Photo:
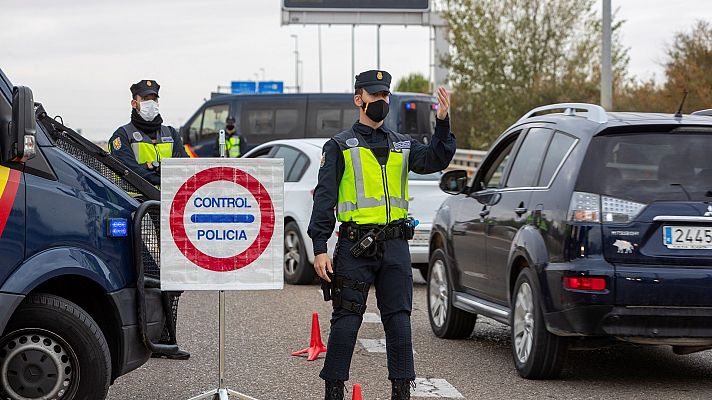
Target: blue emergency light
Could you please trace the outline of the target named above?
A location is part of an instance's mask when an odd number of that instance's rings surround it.
[[[121,218],[110,218],[108,222],[108,237],[128,237],[128,223],[127,219]]]
[[[416,108],[416,103],[412,102],[410,103],[406,103],[405,106],[406,110],[415,110]]]

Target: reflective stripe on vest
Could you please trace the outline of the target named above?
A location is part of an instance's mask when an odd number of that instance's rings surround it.
[[[241,156],[240,147],[240,136],[232,136],[226,140],[225,144],[227,151],[227,156],[230,158],[237,158]]]
[[[337,207],[337,219],[342,222],[352,221],[358,224],[384,224],[394,220],[406,218],[408,213],[408,167],[409,149],[404,149],[400,153],[391,149],[385,168],[381,166],[369,148],[362,147],[352,147],[342,151],[345,163],[345,169],[339,187]]]
[[[128,124],[123,127],[129,138],[136,161],[140,165],[152,162],[159,162],[164,158],[171,158],[173,153],[173,140],[170,129],[168,127],[161,125],[159,135],[157,135],[155,144],[147,135],[142,133],[131,124]],[[136,135],[141,135],[141,141],[137,139]]]

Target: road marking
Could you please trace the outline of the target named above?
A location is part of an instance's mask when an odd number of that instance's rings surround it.
[[[359,339],[360,342],[367,351],[371,353],[386,353],[386,348],[385,339]]]
[[[416,384],[416,388],[411,390],[411,396],[416,397],[450,398],[463,398],[465,397],[444,379],[424,378],[416,378],[415,382]]]
[[[362,345],[368,352],[373,353],[386,353],[386,339],[358,339]],[[413,350],[413,353],[416,354],[415,350]]]
[[[363,316],[363,322],[366,323],[378,323],[378,324],[382,323],[382,322],[379,315],[375,313],[365,313]]]

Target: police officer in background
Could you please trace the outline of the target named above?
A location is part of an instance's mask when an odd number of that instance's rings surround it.
[[[153,185],[160,185],[160,163],[162,159],[174,157],[189,157],[185,150],[180,136],[174,128],[163,125],[163,120],[159,113],[158,98],[159,85],[153,80],[144,80],[131,85],[130,90],[132,95],[131,106],[131,122],[118,128],[113,134],[109,141],[109,148],[112,155],[118,158],[121,162]],[[164,292],[164,307],[168,313],[175,314],[172,308],[176,308],[181,292]],[[173,326],[166,324],[160,342],[170,344],[176,344],[175,329],[177,315],[173,315]],[[151,357],[185,360],[190,357],[190,353],[180,350],[174,354],[153,353]]]
[[[243,153],[242,149],[245,148],[246,143],[241,135],[237,131],[235,118],[232,116],[227,116],[225,124],[225,129],[226,133],[225,138],[226,157],[231,158],[239,158]],[[219,139],[217,137],[214,155],[216,157],[220,157]]]
[[[325,363],[320,375],[325,381],[325,400],[340,400],[344,398],[344,381],[348,380],[351,359],[364,312],[370,284],[375,286],[377,302],[385,332],[389,375],[392,385],[392,400],[410,399],[410,385],[415,380],[410,317],[412,306],[412,267],[407,239],[412,238],[414,223],[408,216],[408,171],[426,174],[446,169],[456,150],[455,136],[450,132],[448,113],[450,96],[445,89],[439,87],[437,117],[434,135],[427,146],[407,136],[393,131],[382,124],[389,111],[391,75],[384,71],[370,70],[356,76],[354,102],[360,110],[359,119],[351,128],[336,135],[324,145],[318,183],[314,193],[314,203],[308,233],[313,242],[315,256],[314,267],[325,288],[325,299],[331,298],[333,309]],[[327,253],[327,242],[335,225],[335,218],[342,222],[333,264]]]
[[[189,157],[184,148],[181,137],[174,128],[163,125],[163,120],[159,113],[158,92],[160,87],[155,80],[143,80],[130,86],[132,96],[131,105],[132,109],[130,122],[120,127],[114,132],[109,141],[110,152],[132,170],[152,184],[160,186],[160,163],[163,158],[178,157]]]

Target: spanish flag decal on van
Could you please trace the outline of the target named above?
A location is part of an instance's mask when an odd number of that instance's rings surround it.
[[[17,193],[21,178],[20,172],[6,167],[0,166],[0,238],[3,232]]]
[[[190,144],[184,144],[184,148],[186,152],[189,156],[191,158],[198,158],[198,156],[195,152]]]

